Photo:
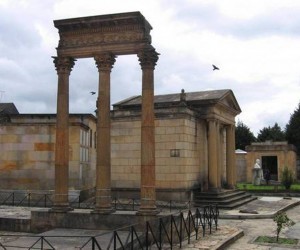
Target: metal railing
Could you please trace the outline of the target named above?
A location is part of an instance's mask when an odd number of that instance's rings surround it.
[[[143,224],[136,224],[114,230],[110,232],[91,236],[58,236],[12,235],[0,235],[0,249],[58,249],[64,249],[67,244],[69,248],[74,244],[74,248],[85,250],[90,249],[94,250],[99,249],[115,250],[136,249],[146,250],[151,249],[173,249],[174,247],[181,248],[185,244],[190,244],[192,238],[199,239],[199,234],[202,229],[202,236],[205,237],[207,228],[211,234],[213,229],[217,230],[218,226],[219,212],[217,205],[209,205],[202,208],[198,208],[194,210],[190,210],[182,211],[178,213],[158,218],[154,220],[147,221]],[[18,237],[14,242],[2,242],[4,237]]]
[[[0,191],[0,206],[6,205],[7,206],[12,206],[35,207],[41,207],[50,208],[54,205],[53,198],[53,194],[45,193],[38,193],[30,192],[26,193],[22,192],[12,192]],[[132,198],[124,199],[120,199],[113,196],[112,203],[112,207],[116,210],[137,211],[140,206],[140,200]],[[184,202],[180,201],[170,200],[168,201],[157,201],[156,203],[157,207],[163,209],[171,211],[169,212],[181,210],[191,209],[192,205],[192,201],[186,201]],[[76,195],[77,196],[70,196],[70,206],[74,208],[89,209],[93,209],[95,206],[95,200],[85,201],[81,201],[80,197]]]

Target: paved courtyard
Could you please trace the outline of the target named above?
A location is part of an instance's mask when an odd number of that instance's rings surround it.
[[[234,210],[220,210],[220,217],[218,231],[213,230],[212,234],[207,233],[205,237],[198,240],[193,239],[190,244],[184,244],[181,249],[191,250],[202,249],[230,249],[235,250],[270,249],[274,250],[287,249],[300,249],[300,245],[292,247],[282,246],[260,245],[253,242],[257,236],[276,236],[276,225],[273,219],[274,215],[279,211],[286,210],[288,215],[296,224],[290,228],[284,229],[280,236],[283,237],[295,238],[300,239],[300,199],[295,198],[291,199],[286,199],[275,197],[262,197]],[[53,241],[56,249],[78,249],[78,246],[83,244],[89,235],[96,235],[100,233],[108,233],[95,230],[87,230],[75,229],[73,230],[60,228],[39,234],[49,237],[56,236],[70,236],[75,235],[79,236],[75,239],[65,241],[58,238]],[[13,247],[6,249],[20,249],[19,246],[31,246],[37,238],[23,237],[21,236],[34,236],[33,234],[27,233],[22,233],[17,236],[9,236],[9,234],[17,234],[14,232],[10,232],[0,231],[0,242]],[[14,207],[0,207],[0,218],[11,218],[30,219],[30,208]],[[87,250],[92,248],[83,248]],[[111,236],[107,234],[109,239]]]

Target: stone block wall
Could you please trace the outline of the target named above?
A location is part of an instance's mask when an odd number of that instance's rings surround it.
[[[1,152],[0,159],[0,189],[13,190],[50,190],[54,189],[55,149],[55,116],[41,115],[20,115],[11,117],[13,122],[0,126],[0,148]],[[93,188],[95,184],[95,147],[89,147],[89,158],[86,162],[81,162],[80,155],[80,131],[95,131],[95,121],[87,119],[82,120],[82,117],[72,117],[69,133],[69,142],[70,140],[69,155],[70,159],[69,166],[69,186],[71,190],[77,189],[81,190],[86,189]]]
[[[207,137],[203,129],[204,124],[200,122],[198,124],[192,117],[188,117],[158,118],[155,121],[156,174],[156,185],[158,193],[162,192],[169,193],[184,192],[200,185],[204,182],[201,175],[207,173],[207,159],[202,152],[207,152],[206,143]],[[112,138],[111,136],[112,157],[111,161],[112,165],[112,189],[134,189],[139,193],[141,174],[140,170],[141,158],[141,124],[139,119],[135,118],[127,119],[120,119],[112,121]]]

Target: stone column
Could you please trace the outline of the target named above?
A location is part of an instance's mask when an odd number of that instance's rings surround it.
[[[227,182],[230,188],[234,188],[236,184],[236,171],[235,152],[235,126],[233,125],[228,125],[226,128],[226,174]]]
[[[224,152],[222,146],[222,135],[221,137],[222,130],[219,122],[218,121],[216,125],[217,127],[217,151],[216,155],[217,159],[217,187],[220,188],[222,187],[222,164],[223,166],[222,157],[223,159],[222,155]]]
[[[111,70],[115,61],[115,56],[109,53],[105,53],[95,56],[96,65],[97,65],[99,73],[99,85],[98,89],[97,110],[97,147],[96,152],[97,156],[96,163],[96,203],[94,213],[108,214],[113,212],[111,204],[111,135],[110,107],[110,76]]]
[[[54,205],[51,211],[60,212],[65,212],[71,210],[69,206],[68,195],[69,162],[69,76],[73,66],[74,66],[74,59],[69,57],[53,57],[58,76],[57,106],[56,129],[55,159],[55,182]]]
[[[158,53],[153,49],[147,49],[138,53],[139,60],[142,70],[142,106],[141,129],[141,205],[138,214],[142,215],[146,215],[157,214],[158,212],[156,208],[156,193],[155,189],[156,184],[155,167],[155,131],[154,108],[154,70],[156,63],[158,59]]]
[[[214,191],[218,191],[218,153],[219,155],[218,148],[218,144],[217,140],[218,138],[217,134],[219,133],[218,128],[218,123],[216,119],[209,119],[208,122],[209,127],[208,134],[208,165],[209,185],[209,190]]]

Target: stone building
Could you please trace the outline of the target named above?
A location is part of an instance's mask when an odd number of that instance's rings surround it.
[[[192,198],[192,191],[196,189],[206,190],[221,190],[222,186],[235,185],[236,177],[229,174],[235,173],[234,158],[234,118],[241,111],[231,89],[208,91],[162,95],[155,96],[155,150],[156,190],[158,199],[164,199],[187,200]],[[55,176],[54,172],[55,152],[56,114],[9,114],[9,120],[1,123],[0,130],[1,146],[0,181],[0,189],[42,190],[47,191],[54,189]],[[111,170],[112,192],[114,196],[138,198],[141,181],[141,96],[135,96],[114,104],[111,113]],[[95,175],[96,161],[96,118],[91,114],[70,114],[69,133],[69,191],[76,190],[82,193],[94,190],[96,179]]]
[[[236,181],[234,147],[234,131],[235,117],[241,111],[231,89],[188,93],[181,92],[177,94],[159,95],[154,97],[155,110],[156,190],[158,199],[190,199],[194,189],[200,189],[204,191],[213,190],[218,191],[225,186],[234,185]],[[113,105],[112,118],[112,183],[113,191],[120,195],[124,192],[138,193],[140,184],[140,146],[141,124],[140,120],[141,110],[141,96],[136,96]]]
[[[295,178],[297,178],[297,173],[296,164],[297,158],[296,149],[294,145],[289,144],[285,141],[276,142],[270,141],[260,142],[251,143],[251,145],[247,146],[245,150],[247,151],[246,159],[247,173],[247,182],[252,182],[252,170],[256,159],[260,159],[263,170],[269,169],[271,176],[271,180],[280,181],[281,177],[281,172],[285,166],[295,173]]]
[[[237,179],[237,183],[242,182],[247,182],[247,162],[246,160],[247,152],[243,150],[237,149],[235,150],[236,158],[236,165]]]
[[[0,107],[6,106],[11,108],[4,110],[1,116],[7,118],[0,123],[0,147],[1,151],[0,160],[0,189],[12,190],[43,191],[47,192],[54,189],[54,173],[56,118],[56,114],[19,114],[17,110],[13,104],[5,104],[1,103]],[[69,133],[69,155],[70,159],[69,164],[69,190],[87,190],[93,188],[95,180],[95,131],[96,121],[94,116],[90,114],[70,114]]]

